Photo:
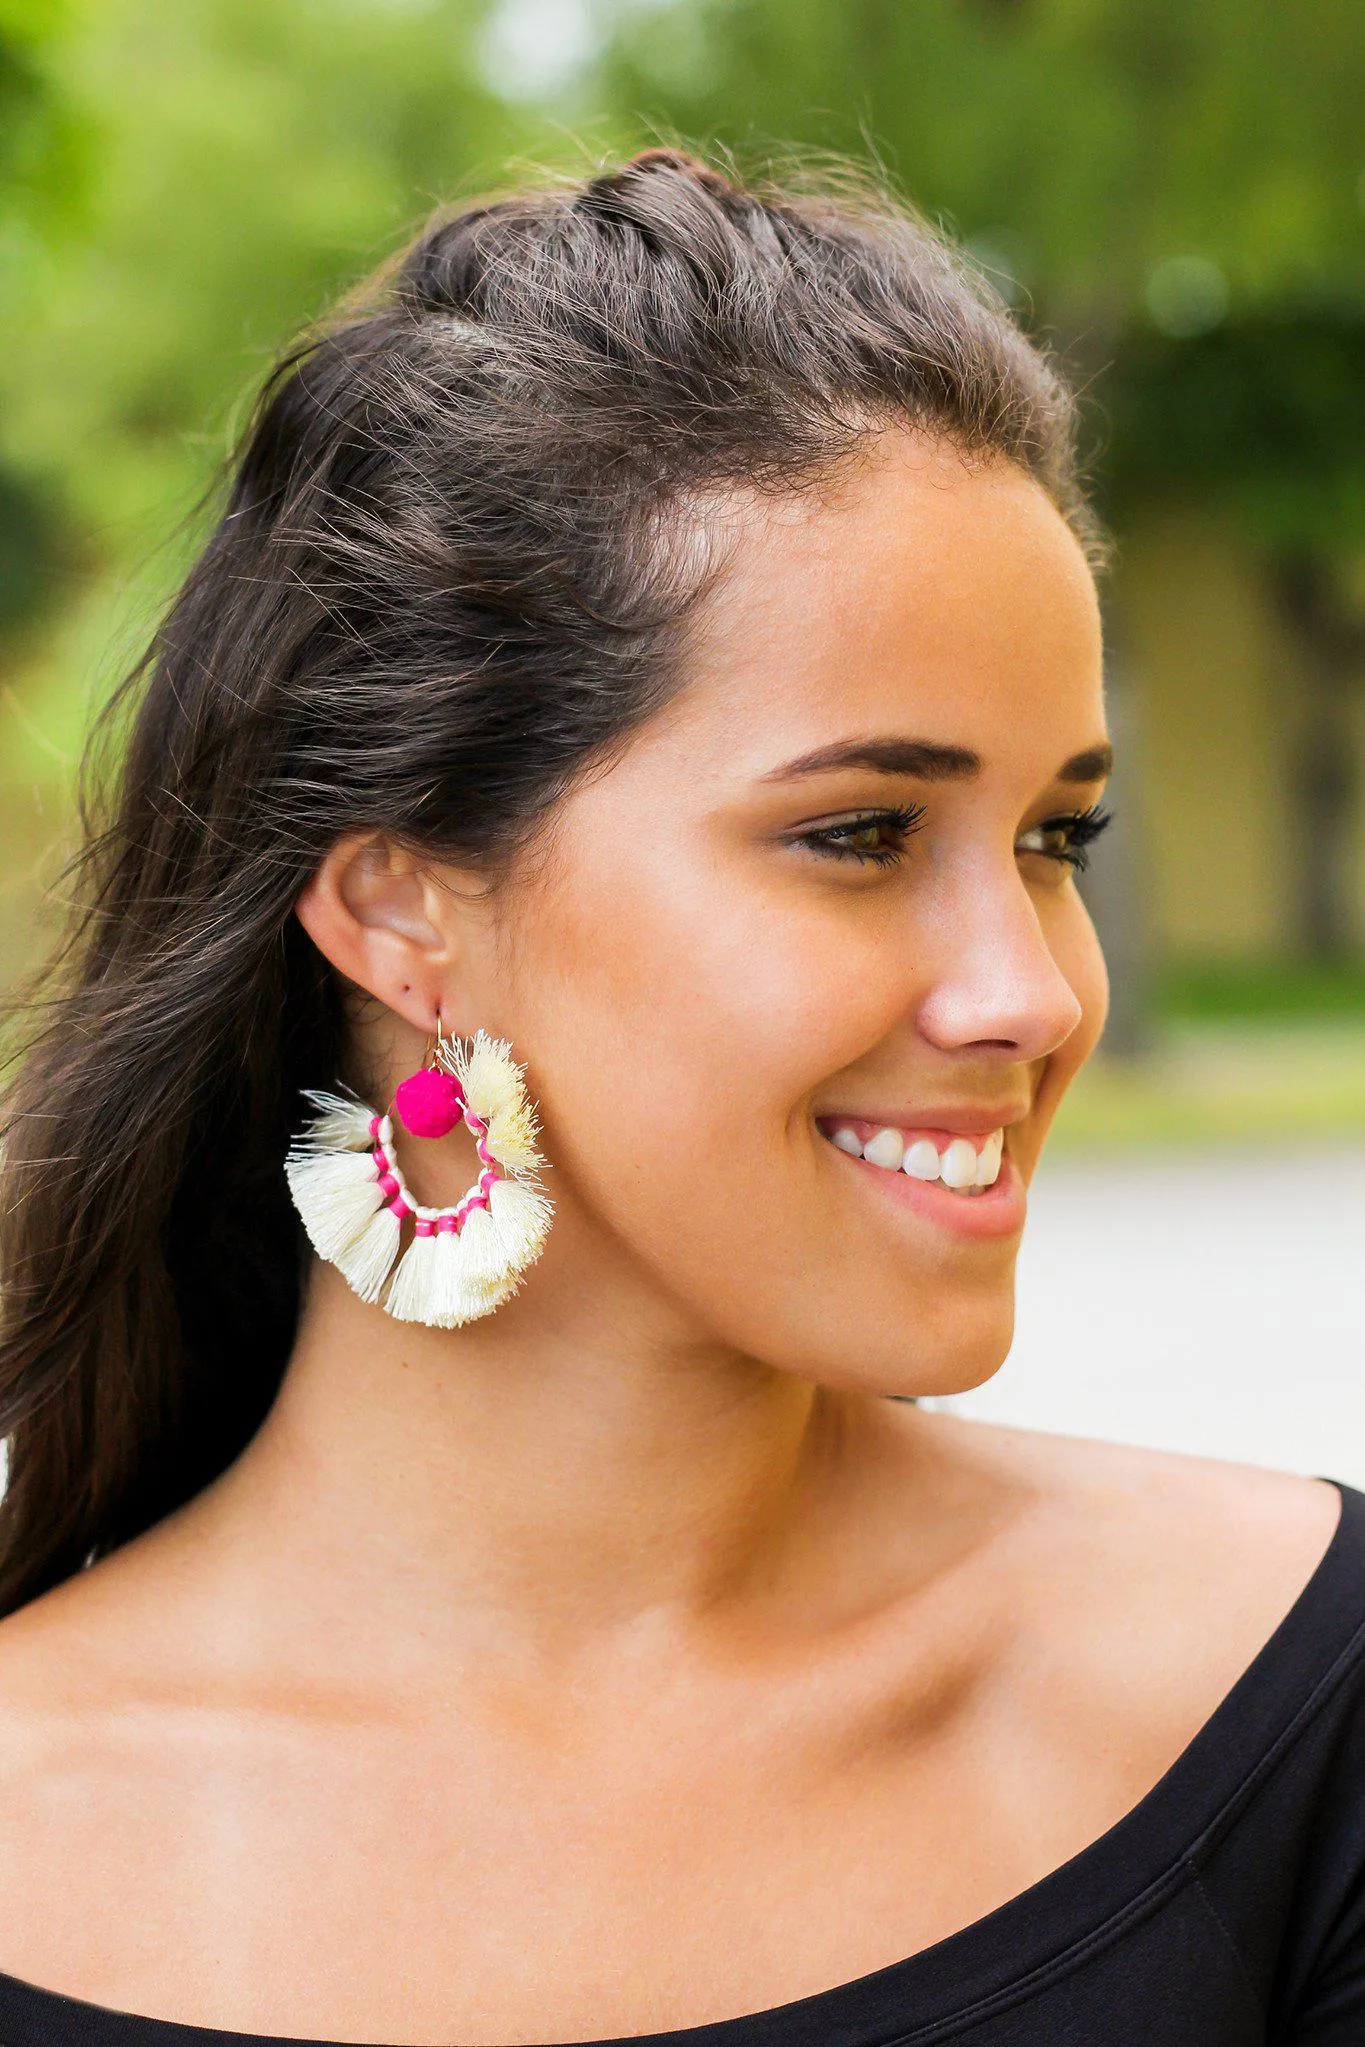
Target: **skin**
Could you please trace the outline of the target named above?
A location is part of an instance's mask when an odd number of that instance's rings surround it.
[[[985,1427],[885,1398],[975,1386],[1008,1349],[1021,1199],[1059,1100],[1102,1028],[1104,969],[1059,838],[1030,835],[1098,798],[1099,782],[1058,777],[1105,741],[1097,602],[1078,545],[1037,486],[1005,462],[974,463],[895,431],[813,500],[731,509],[733,558],[696,626],[685,687],[602,771],[580,782],[499,890],[366,838],[339,844],[299,903],[306,929],[356,990],[357,1061],[379,1100],[419,1062],[431,1020],[511,1037],[542,1105],[557,1213],[547,1250],[514,1303],[455,1334],[397,1325],[318,1269],[279,1402],[244,1457],[190,1507],[0,1626],[0,1967],[94,2001],[206,2026],[382,2043],[571,2041],[700,2023],[780,2003],[880,1967],[960,1929],[1080,1851],[1147,1793],[1272,1632],[1328,1546],[1339,1499],[1320,1481]],[[989,1228],[836,1152],[822,1132],[847,1116],[936,1130],[1008,1124],[1006,1185]],[[979,756],[977,771],[930,779],[863,765],[792,774],[790,762],[849,741],[923,739]],[[924,820],[887,865],[818,851],[812,833],[911,803]],[[465,1136],[403,1149],[420,1197],[452,1201],[473,1175]],[[1104,1347],[1059,1304],[1056,1341]]]

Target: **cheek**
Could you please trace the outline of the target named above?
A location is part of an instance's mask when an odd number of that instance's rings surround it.
[[[1047,1062],[1036,1091],[1033,1115],[1019,1147],[1020,1160],[1030,1178],[1053,1118],[1068,1087],[1098,1044],[1107,1017],[1109,997],[1108,977],[1102,950],[1090,916],[1078,894],[1069,888],[1052,916],[1044,919],[1045,932],[1054,960],[1080,1003],[1081,1017],[1074,1031]]]
[[[1109,988],[1105,959],[1091,918],[1079,894],[1070,889],[1055,934],[1049,934],[1054,957],[1081,1005],[1082,1016],[1075,1030],[1056,1057],[1070,1079],[1098,1044],[1108,1014]]]
[[[636,866],[613,887],[582,880],[560,892],[527,944],[539,984],[532,998],[537,1059],[553,1059],[556,1112],[577,1122],[583,1075],[590,1072],[618,1127],[652,1146],[680,1146],[691,1160],[712,1146],[769,1145],[780,1138],[809,1092],[886,1027],[878,1012],[870,943],[866,975],[844,918],[812,916],[783,891],[755,891],[751,878],[681,862],[667,877]]]
[[[561,1193],[567,1193],[676,1286],[690,1292],[715,1287],[718,1260],[749,1279],[776,1265],[798,1267],[809,1246],[812,1162],[818,1158],[808,1107],[812,1092],[878,1042],[898,1015],[885,968],[887,936],[861,906],[811,893],[809,879],[742,854],[712,855],[693,846],[664,861],[649,855],[601,865],[580,858],[536,907],[520,949],[526,965],[515,1005]],[[802,1256],[778,1241],[807,1242]]]

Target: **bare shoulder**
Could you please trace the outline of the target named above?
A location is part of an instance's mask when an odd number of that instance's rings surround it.
[[[64,1895],[54,1864],[54,1843],[64,1842],[71,1868],[82,1868],[95,1844],[87,1836],[84,1817],[101,1804],[100,1787],[108,1772],[112,1732],[126,1711],[118,1680],[117,1635],[107,1603],[92,1571],[43,1595],[0,1622],[0,1920],[5,1926],[5,1965],[22,1973],[33,1957],[39,1974],[46,1952],[42,1919],[54,1917],[48,1900]]]
[[[0,1620],[0,1841],[31,1807],[52,1800],[79,1809],[94,1782],[128,1772],[152,1755],[165,1759],[167,1727],[183,1718],[185,1701],[208,1691],[214,1671],[212,1618],[203,1586],[186,1571],[162,1524]]]
[[[167,1619],[178,1616],[183,1575],[174,1568],[173,1549],[159,1528],[142,1535],[0,1620],[0,1712],[22,1713],[30,1706],[52,1711],[94,1703],[118,1687],[120,1670],[131,1680],[148,1670],[148,1651],[155,1637],[165,1646]]]
[[[1071,1561],[1067,1575],[1081,1582],[1100,1579],[1114,1589],[1131,1576],[1163,1585],[1168,1597],[1199,1605],[1213,1597],[1270,1617],[1285,1611],[1310,1578],[1333,1538],[1341,1513],[1341,1493],[1326,1480],[1215,1459],[998,1426],[939,1414],[931,1419],[956,1454],[1018,1491],[1030,1504],[1016,1525],[1024,1543],[1063,1548]]]
[[[73,1776],[119,1728],[127,1729],[150,1674],[145,1605],[135,1577],[112,1559],[61,1584],[0,1621],[0,1837],[41,1787],[70,1790]]]
[[[1155,1756],[1172,1753],[1189,1738],[1260,1653],[1310,1583],[1333,1540],[1341,1515],[1341,1493],[1325,1480],[1215,1460],[998,1427],[947,1415],[926,1417],[950,1454],[1007,1487],[1020,1504],[1007,1523],[997,1556],[1018,1621],[1013,1675],[1022,1678],[1041,1657],[1081,1713],[1092,1711]]]
[[[136,1843],[156,1839],[174,1844],[190,1786],[204,1777],[206,1733],[192,1707],[207,1689],[199,1677],[201,1627],[168,1558],[152,1556],[154,1544],[142,1539],[46,1593],[0,1622],[0,1918],[5,1940],[0,1965],[33,1981],[80,1984],[71,1958],[99,1957],[107,1930],[113,1952],[121,1952],[118,1904],[132,1880],[148,1896],[157,1864],[138,1861]]]

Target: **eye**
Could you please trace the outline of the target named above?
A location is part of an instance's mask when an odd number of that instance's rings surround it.
[[[805,829],[795,835],[795,841],[825,858],[850,859],[866,864],[891,865],[902,857],[907,839],[921,827],[925,814],[925,806],[909,805],[863,812]]]
[[[1113,814],[1096,805],[1083,811],[1050,817],[1029,828],[1015,842],[1016,853],[1025,852],[1038,854],[1066,864],[1076,871],[1084,870],[1088,865],[1087,848],[1108,828]]]

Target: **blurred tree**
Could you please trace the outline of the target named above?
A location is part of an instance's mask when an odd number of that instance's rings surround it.
[[[440,199],[475,179],[493,179],[528,136],[527,120],[481,83],[471,49],[482,11],[470,0],[94,0],[72,0],[59,15],[36,0],[0,0],[0,48],[15,58],[14,106],[37,105],[37,50],[47,104],[60,108],[69,144],[42,156],[16,143],[25,167],[0,188],[0,464],[57,526],[72,574],[49,646],[20,678],[27,714],[69,749],[83,721],[82,685],[111,639],[132,637],[175,575],[193,538],[193,511],[223,458],[247,394],[282,341],[379,259]],[[25,11],[42,20],[41,32],[9,30]],[[14,727],[10,751],[23,750],[26,727]]]
[[[1335,290],[1287,292],[1281,304],[1228,317],[1212,330],[1178,338],[1137,329],[1128,334],[1102,387],[1113,427],[1104,485],[1120,519],[1166,497],[1203,503],[1241,532],[1262,562],[1266,595],[1295,654],[1293,680],[1298,725],[1288,735],[1287,788],[1294,815],[1296,923],[1306,954],[1321,963],[1341,963],[1357,948],[1350,873],[1361,779],[1353,739],[1353,707],[1365,682],[1365,609],[1352,594],[1352,567],[1365,539],[1365,289],[1357,297],[1343,278]]]
[[[31,0],[0,0],[0,295],[20,267],[37,197],[52,184],[56,167],[70,154],[62,145],[70,139],[59,102],[43,63],[59,21],[54,9]],[[57,525],[43,496],[20,471],[0,461],[0,641],[42,609],[57,555]]]
[[[1104,443],[1095,465],[1102,508],[1119,530],[1142,509],[1171,500],[1200,505],[1237,529],[1263,561],[1267,593],[1297,648],[1302,724],[1294,783],[1300,805],[1302,930],[1309,948],[1328,957],[1347,944],[1345,826],[1355,795],[1342,738],[1346,695],[1362,684],[1362,621],[1348,602],[1349,568],[1365,543],[1365,176],[1365,23],[1355,0],[1055,0],[622,0],[598,87],[623,116],[646,109],[655,127],[718,138],[746,157],[774,137],[865,153],[868,145],[928,213],[956,229],[981,267],[1050,339],[1101,409]]]

